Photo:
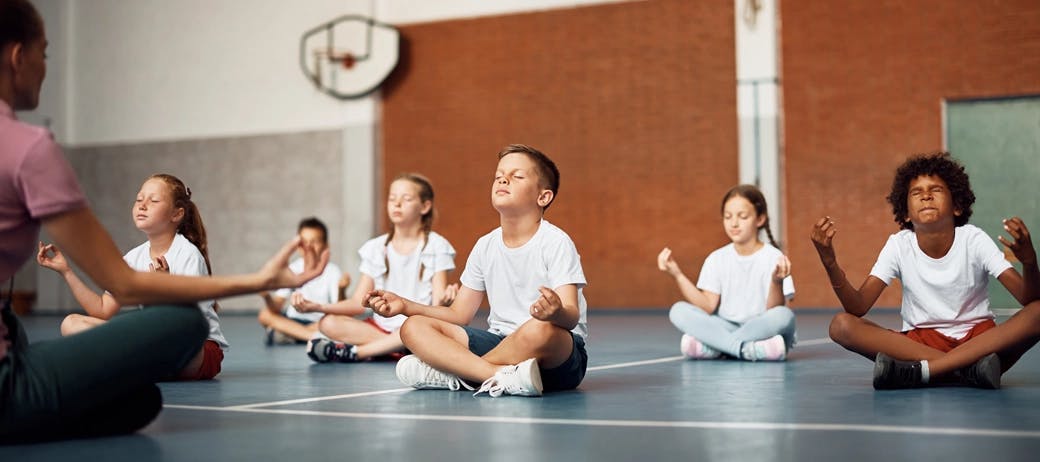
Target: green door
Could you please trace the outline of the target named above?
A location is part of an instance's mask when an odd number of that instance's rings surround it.
[[[1002,227],[1001,219],[1017,215],[1023,219],[1033,238],[1034,248],[1040,241],[1040,96],[988,100],[946,101],[946,140],[949,151],[966,166],[977,199],[970,222],[986,231],[1003,250],[1004,247],[996,239],[998,235],[1009,237]],[[1018,303],[997,280],[991,278],[989,291],[992,309],[1019,308]],[[1006,248],[1006,252],[1021,272],[1021,267]]]

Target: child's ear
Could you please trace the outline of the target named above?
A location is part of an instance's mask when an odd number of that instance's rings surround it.
[[[185,209],[183,208],[177,208],[173,215],[172,220],[173,221],[178,223],[180,222],[184,219],[185,215]]]
[[[955,208],[953,212],[954,216],[957,217],[961,216],[962,215],[962,211],[959,209]]]
[[[756,229],[761,228],[763,227],[768,219],[768,216],[765,214],[759,214],[756,219],[755,225]]]
[[[428,212],[429,213],[432,208],[432,201],[427,200],[423,202],[423,207],[421,213],[421,215],[425,216]]]
[[[550,190],[546,189],[541,192],[538,198],[538,205],[543,208],[549,205],[552,201],[554,197],[554,193]]]

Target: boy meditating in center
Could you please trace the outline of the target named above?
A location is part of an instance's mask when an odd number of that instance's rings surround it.
[[[447,308],[422,305],[385,291],[371,291],[365,299],[366,306],[387,317],[399,314],[409,316],[400,331],[404,344],[413,354],[400,359],[396,368],[397,377],[405,384],[420,389],[474,389],[473,384],[482,384],[476,393],[488,392],[493,398],[501,395],[540,396],[543,392],[574,389],[581,383],[586,371],[586,302],[581,292],[586,282],[575,245],[564,231],[543,219],[544,212],[554,200],[559,187],[559,171],[553,162],[540,151],[525,145],[510,145],[501,151],[491,190],[492,205],[499,212],[501,226],[479,239],[470,254],[461,279],[462,286],[453,303]],[[486,293],[490,307],[487,331],[465,326],[473,319]]]

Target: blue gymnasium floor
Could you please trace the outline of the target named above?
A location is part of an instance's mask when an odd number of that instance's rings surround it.
[[[825,335],[831,313],[798,313],[800,343],[786,363],[749,363],[734,361],[682,361],[677,353],[679,337],[662,310],[649,313],[591,313],[590,370],[579,390],[534,398],[473,396],[462,392],[409,390],[396,381],[392,363],[314,365],[304,355],[302,346],[265,347],[253,317],[227,316],[222,323],[232,346],[218,381],[162,384],[167,409],[139,435],[0,448],[0,460],[283,460],[300,461],[367,460],[646,461],[669,460],[719,461],[928,460],[1040,460],[1040,354],[1032,350],[1004,378],[1003,391],[949,388],[876,392],[871,388],[871,363],[831,343]],[[59,317],[32,317],[24,319],[32,340],[56,336]],[[898,314],[885,311],[870,318],[889,327],[898,327]]]

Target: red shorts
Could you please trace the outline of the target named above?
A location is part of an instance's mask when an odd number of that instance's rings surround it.
[[[220,373],[222,361],[225,356],[219,345],[215,342],[211,340],[206,340],[202,349],[203,358],[202,363],[197,371],[192,375],[182,375],[179,380],[191,381],[196,380],[208,380],[212,379]]]
[[[976,324],[962,339],[954,339],[943,334],[934,329],[926,328],[920,328],[907,331],[902,333],[915,342],[926,345],[944,352],[948,352],[960,345],[990,329],[997,326],[993,320],[986,320]]]
[[[382,327],[377,323],[374,321],[373,317],[368,317],[363,321],[371,325],[382,332],[386,334],[390,334],[392,332],[387,330]]]
[[[395,352],[382,356],[373,358],[373,360],[383,360],[396,361],[402,358],[404,355],[409,354],[407,349],[403,352]],[[379,325],[374,321],[373,317],[370,317],[363,320],[385,334],[391,334],[391,332],[385,329]]]

